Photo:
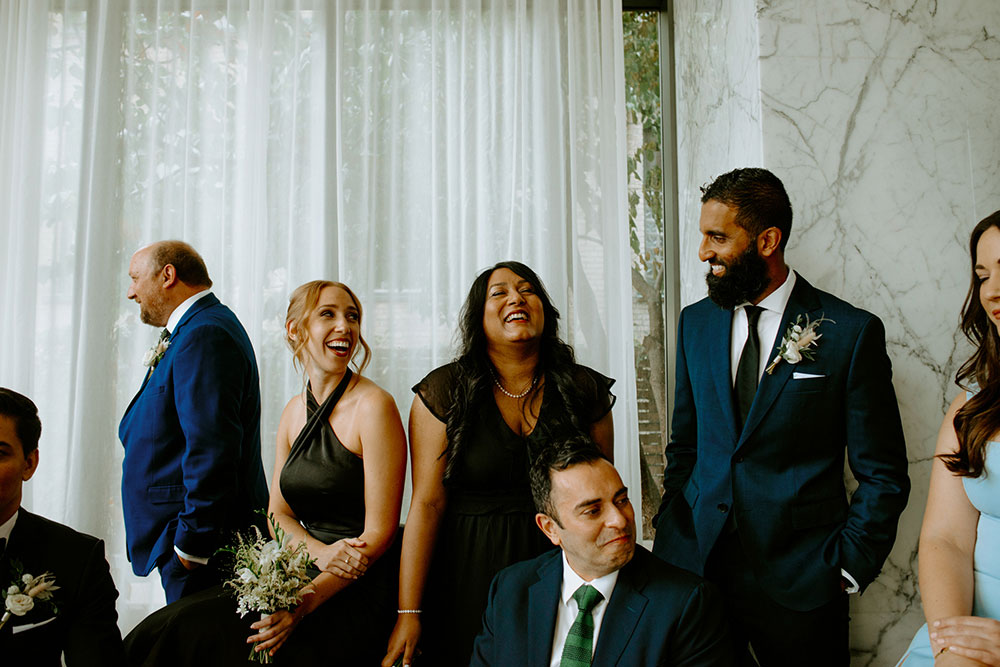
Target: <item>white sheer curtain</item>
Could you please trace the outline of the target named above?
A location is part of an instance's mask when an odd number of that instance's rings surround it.
[[[125,631],[162,600],[157,578],[134,578],[125,557],[119,493],[121,452],[116,423],[141,381],[140,358],[157,333],[138,322],[137,307],[125,299],[127,262],[134,248],[160,238],[185,238],[204,254],[219,297],[239,315],[255,344],[262,378],[264,459],[269,470],[280,408],[301,385],[283,343],[283,317],[290,289],[317,276],[344,280],[358,292],[366,311],[363,332],[376,352],[368,374],[394,394],[405,421],[412,383],[452,356],[456,315],[476,272],[499,260],[516,258],[536,268],[563,314],[562,332],[583,361],[615,379],[617,465],[632,488],[639,489],[625,185],[621,13],[616,0],[397,1],[285,2],[274,0],[217,1],[9,0],[0,6],[0,235],[4,242],[0,279],[0,382],[35,398],[43,418],[42,467],[27,487],[26,507],[107,539]]]

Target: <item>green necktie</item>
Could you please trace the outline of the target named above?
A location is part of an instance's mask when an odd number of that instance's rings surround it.
[[[593,609],[603,598],[602,594],[594,587],[584,583],[573,595],[573,599],[577,602],[579,612],[568,633],[560,662],[560,667],[590,667],[592,660],[594,624],[592,613]]]

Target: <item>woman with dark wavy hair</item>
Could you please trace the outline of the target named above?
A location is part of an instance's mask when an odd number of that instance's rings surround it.
[[[460,354],[456,360],[433,371],[417,384],[409,421],[413,492],[403,540],[400,574],[399,614],[383,666],[410,665],[419,639],[422,664],[443,667],[468,664],[474,638],[479,632],[491,580],[501,568],[552,548],[535,523],[528,476],[530,456],[555,436],[590,435],[609,459],[613,454],[612,395],[609,390],[613,380],[575,362],[573,349],[558,337],[558,313],[536,273],[522,263],[508,261],[487,269],[475,279],[460,315]]]
[[[977,349],[958,371],[956,381],[965,391],[952,402],[941,427],[931,474],[930,488],[919,543],[919,582],[927,625],[920,629],[899,665],[906,667],[1000,665],[1000,444],[1000,246],[1000,210],[981,221],[972,232],[970,247],[972,271],[971,284],[962,312],[961,330]]]

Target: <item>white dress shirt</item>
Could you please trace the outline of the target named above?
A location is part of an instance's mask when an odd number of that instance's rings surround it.
[[[782,318],[796,280],[795,271],[789,270],[785,281],[773,292],[756,305],[762,309],[758,320],[757,327],[760,351],[758,378],[761,377],[772,360],[769,356],[777,337]],[[748,319],[745,308],[750,303],[744,303],[736,308],[733,313],[730,343],[731,363],[731,382],[735,386],[736,375],[741,355],[748,336]]]
[[[557,611],[550,663],[550,667],[559,667],[564,647],[570,630],[578,614],[578,604],[572,596],[581,585],[588,584],[597,589],[604,598],[597,603],[592,611],[594,626],[592,655],[597,643],[601,626],[608,602],[616,584],[619,570],[588,582],[582,579],[570,566],[563,551],[562,555],[563,569],[563,581]]]
[[[19,509],[5,522],[0,525],[0,539],[9,540],[10,535],[18,517]]]
[[[786,279],[777,289],[756,305],[762,308],[757,325],[758,337],[761,351],[758,372],[758,378],[762,377],[767,367],[774,360],[769,356],[777,339],[782,318],[796,281],[796,273],[789,269]],[[745,308],[750,303],[744,303],[736,308],[732,319],[730,344],[731,360],[731,380],[734,386],[740,357],[748,337],[748,318]],[[860,589],[858,583],[847,571],[842,569],[841,573],[848,582],[847,593],[856,593]]]
[[[177,325],[194,303],[212,293],[211,289],[206,289],[191,296],[176,307],[168,318],[168,321],[165,327],[168,332],[172,335]],[[204,557],[191,555],[184,552],[175,545],[174,550],[180,557],[186,560],[204,565],[208,563],[209,557]]]

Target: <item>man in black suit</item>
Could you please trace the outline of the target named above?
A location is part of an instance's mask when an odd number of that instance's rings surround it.
[[[23,483],[32,477],[39,462],[38,443],[41,427],[34,402],[19,393],[0,387],[0,584],[5,602],[6,621],[0,629],[0,654],[3,664],[21,664],[36,667],[60,667],[63,657],[67,666],[117,666],[125,663],[115,604],[118,595],[106,560],[103,541],[28,512],[20,507]],[[55,581],[48,601],[36,595],[29,604],[24,597],[23,574],[38,576],[50,572]],[[10,590],[11,586],[19,586],[22,596]]]
[[[587,438],[578,438],[546,447],[537,457],[531,469],[532,492],[537,510],[536,524],[559,549],[502,570],[492,583],[481,632],[474,645],[471,667],[522,665],[527,667],[625,666],[725,667],[732,664],[731,649],[719,595],[701,578],[663,562],[635,543],[635,520],[627,489],[613,466]]]

